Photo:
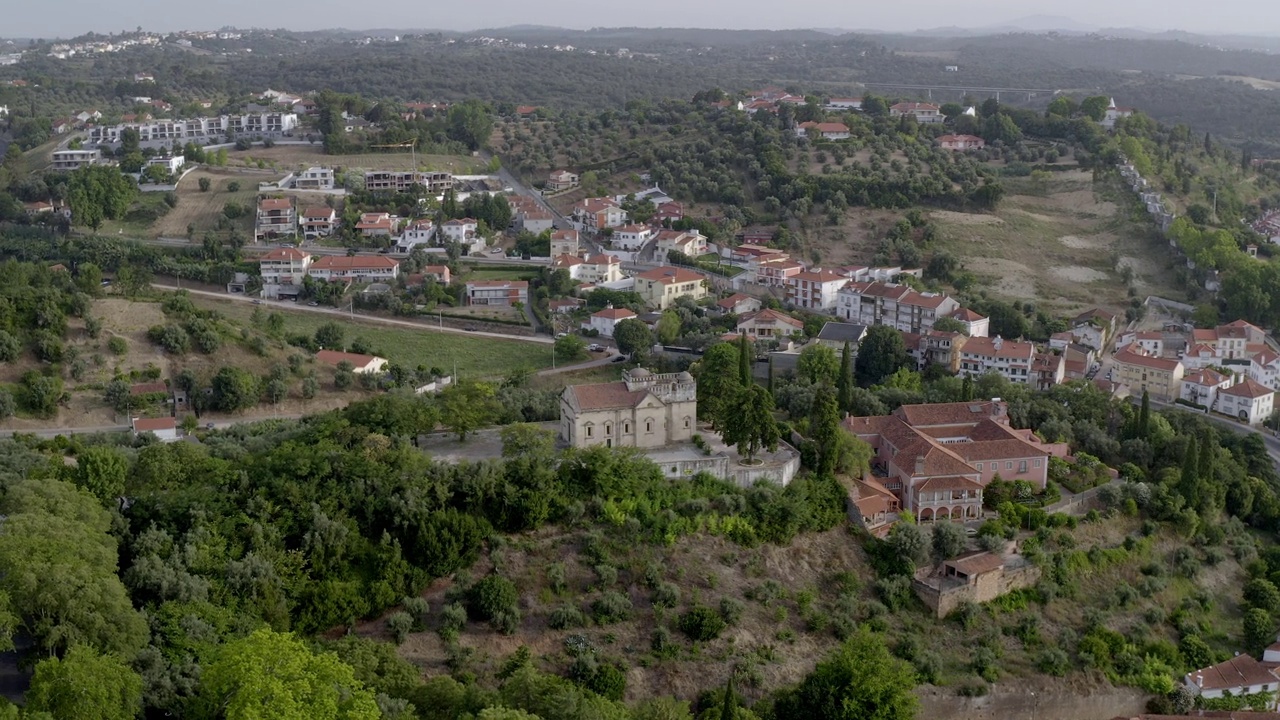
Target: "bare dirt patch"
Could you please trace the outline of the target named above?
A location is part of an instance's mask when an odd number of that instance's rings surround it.
[[[1095,240],[1071,235],[1060,237],[1060,242],[1068,248],[1077,249],[1095,249],[1100,247],[1100,243]]]
[[[930,214],[934,219],[958,225],[996,225],[1003,224],[1004,220],[995,215],[963,213],[945,210],[933,210]]]
[[[969,258],[967,265],[977,275],[990,281],[989,287],[998,294],[1019,299],[1034,299],[1037,295],[1037,287],[1034,279],[1035,273],[1027,265],[1009,260],[985,257]]]
[[[1088,283],[1100,281],[1108,279],[1108,275],[1103,272],[1089,268],[1080,266],[1054,266],[1049,271],[1055,276],[1073,283]]]
[[[194,226],[194,237],[197,241],[204,232],[214,230],[227,204],[234,202],[245,208],[245,213],[231,222],[232,227],[247,237],[251,237],[253,230],[253,212],[256,205],[257,184],[272,178],[259,174],[249,175],[225,169],[200,169],[190,173],[181,180],[177,188],[178,204],[151,227],[151,235],[161,237],[187,237],[189,226]],[[201,192],[199,185],[200,178],[210,179],[210,190]],[[240,183],[240,189],[234,192],[227,190],[227,183],[232,181]]]

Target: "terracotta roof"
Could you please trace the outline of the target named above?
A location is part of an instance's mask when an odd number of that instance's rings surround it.
[[[987,318],[970,309],[961,307],[949,314],[949,317],[962,322],[972,322],[979,321]]]
[[[844,281],[848,280],[845,276],[830,270],[823,269],[815,271],[802,272],[792,276],[792,280],[797,281],[805,281],[821,283]]]
[[[998,555],[988,552],[977,552],[964,555],[952,560],[946,561],[945,565],[951,567],[960,572],[970,576],[994,571],[1004,567],[1003,559]]]
[[[467,289],[475,288],[499,288],[522,289],[527,289],[529,284],[528,281],[507,280],[478,280],[466,282]]]
[[[880,434],[885,426],[893,422],[900,422],[896,417],[885,415],[887,416],[878,416],[850,417],[846,418],[843,424],[848,431],[856,435],[861,435]]]
[[[1280,356],[1268,350],[1263,350],[1253,356],[1252,361],[1257,364],[1264,367],[1271,364],[1277,360],[1280,360]]]
[[[987,441],[950,444],[946,447],[970,462],[982,462],[994,460],[1009,460],[1042,457],[1046,457],[1049,453],[1022,440],[1012,438],[1000,440],[987,440]]]
[[[1032,360],[1035,350],[1034,344],[987,337],[976,337],[967,340],[963,349],[963,353],[984,357],[1016,358]]]
[[[304,211],[303,216],[306,219],[320,219],[327,220],[336,216],[336,211],[332,208],[325,206],[309,207]]]
[[[1220,390],[1221,393],[1238,397],[1254,399],[1273,394],[1273,390],[1247,377],[1245,379],[1233,386]]]
[[[950,298],[944,294],[932,293],[923,293],[912,291],[900,301],[902,304],[935,309],[947,302]]]
[[[154,432],[164,430],[172,430],[176,429],[176,420],[172,417],[162,417],[158,418],[133,418],[133,428],[135,432]]]
[[[1153,369],[1172,372],[1181,364],[1178,360],[1142,355],[1126,348],[1115,354],[1114,360],[1118,363],[1136,365]]]
[[[842,287],[841,292],[850,292],[861,295],[891,299],[897,301],[909,296],[913,291],[909,286],[873,281],[866,282],[851,282]]]
[[[900,448],[894,459],[894,464],[912,476],[930,477],[947,476],[960,476],[976,474],[976,470],[952,451],[927,439],[912,431],[912,435],[917,438],[918,445],[907,445]],[[923,467],[917,471],[919,458],[923,458]]]
[[[552,267],[559,268],[570,268],[585,263],[584,259],[575,255],[563,254],[554,258],[552,262]]]
[[[168,393],[168,386],[163,382],[158,381],[154,382],[133,384],[130,388],[130,394],[134,396],[157,393]]]
[[[280,261],[284,260],[297,261],[307,258],[308,254],[295,248],[278,248],[259,257],[259,261]]]
[[[1218,338],[1218,331],[1215,329],[1193,329],[1192,334],[1192,339],[1194,342],[1215,343]]]
[[[292,209],[292,201],[287,198],[264,198],[259,201],[258,209],[266,211]]]
[[[1278,677],[1249,655],[1237,655],[1229,660],[1210,667],[1194,671],[1185,676],[1190,686],[1197,686],[1204,690],[1224,690],[1275,683]]]
[[[916,491],[963,490],[981,490],[983,485],[970,479],[959,476],[949,476],[947,477],[936,477],[930,478],[916,487]]]
[[[628,308],[606,308],[592,314],[592,317],[596,317],[604,319],[620,320],[632,318],[636,318],[636,313]]]
[[[553,240],[577,240],[579,235],[577,230],[569,229],[561,229],[557,230],[553,230],[551,236]]]
[[[585,410],[596,410],[614,408],[628,408],[633,407],[643,400],[648,394],[647,390],[628,391],[626,382],[619,382],[585,385],[576,385],[567,387],[565,392],[573,398],[578,408]]]
[[[811,121],[799,124],[800,129],[808,129],[812,128],[816,129],[821,133],[848,133],[849,129],[847,125],[840,123],[825,122],[821,123]]]
[[[894,414],[914,426],[926,426],[971,423],[975,424],[986,418],[1004,415],[1004,403],[992,401],[975,401],[969,402],[905,405],[899,407]]]
[[[739,328],[750,322],[776,324],[782,324],[797,328],[803,328],[803,322],[781,312],[768,308],[741,316],[738,325]]]
[[[1183,378],[1183,383],[1191,383],[1203,386],[1217,386],[1228,380],[1226,376],[1211,369],[1206,368],[1189,372]]]
[[[1115,321],[1116,315],[1106,310],[1098,308],[1094,308],[1074,317],[1074,323],[1086,322],[1093,319],[1099,319],[1109,322]]]
[[[663,267],[647,271],[636,275],[637,278],[665,284],[675,284],[693,282],[699,282],[703,280],[703,276],[693,271],[682,268]]]
[[[462,218],[458,219],[452,219],[444,222],[442,226],[457,227],[471,225],[478,225],[478,221],[471,218]]]
[[[727,309],[731,308],[744,301],[751,300],[751,296],[746,295],[742,293],[736,293],[728,297],[718,301],[716,305],[722,308]]]
[[[370,256],[326,256],[316,259],[312,264],[312,268],[318,270],[363,269],[388,269],[398,266],[399,262],[389,257],[378,255]]]
[[[621,226],[614,229],[615,234],[618,233],[625,233],[636,234],[650,231],[647,226],[636,224],[630,224]]]
[[[331,365],[336,366],[343,361],[351,363],[353,367],[358,368],[367,366],[372,362],[378,359],[374,356],[330,350],[319,350],[315,355],[316,360]]]

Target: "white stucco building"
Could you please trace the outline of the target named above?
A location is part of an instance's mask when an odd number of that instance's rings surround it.
[[[624,371],[622,382],[569,386],[563,392],[560,405],[561,421],[561,438],[574,448],[591,446],[653,448],[691,441],[696,427],[696,380],[687,372],[656,375],[642,368]]]

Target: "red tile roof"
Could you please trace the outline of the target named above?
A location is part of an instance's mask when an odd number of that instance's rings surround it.
[[[1230,387],[1220,390],[1221,393],[1237,397],[1253,399],[1273,394],[1273,390],[1247,377],[1244,380]]]
[[[287,198],[265,198],[260,200],[258,206],[259,210],[269,211],[274,210],[286,210],[292,208],[292,201]]]
[[[1188,673],[1185,678],[1193,686],[1198,686],[1204,690],[1223,690],[1275,683],[1278,677],[1249,655],[1237,655],[1231,659],[1213,666]]]
[[[323,220],[327,220],[336,216],[335,209],[325,206],[320,206],[316,207],[310,207],[306,208],[303,214],[304,218],[310,220],[314,219]]]
[[[611,383],[584,385],[572,385],[567,387],[565,392],[581,410],[595,410],[615,408],[627,408],[634,407],[649,394],[646,390],[629,391],[625,382],[620,381]]]
[[[1115,354],[1114,360],[1118,363],[1130,364],[1148,368],[1170,372],[1174,371],[1180,364],[1178,360],[1142,355],[1126,348]]]
[[[164,430],[176,430],[176,420],[172,417],[161,417],[159,418],[133,418],[133,428],[135,432],[154,432]]]
[[[382,269],[389,269],[398,265],[398,261],[382,255],[373,255],[371,256],[324,256],[317,259],[312,263],[312,268],[318,270]]]
[[[682,268],[664,267],[666,268],[657,268],[638,274],[637,278],[664,284],[676,284],[702,281],[705,277],[695,272]]]
[[[130,394],[134,396],[158,393],[168,393],[168,386],[163,382],[158,381],[154,382],[134,384],[130,388]]]
[[[1004,562],[1000,556],[989,552],[975,552],[958,557],[945,563],[945,564],[966,575],[976,575],[994,571],[1004,567]]]
[[[1034,344],[1007,340],[999,338],[977,337],[966,341],[963,350],[964,354],[970,354],[982,357],[1016,358],[1032,360],[1035,350]]]
[[[259,257],[259,261],[281,261],[285,260],[294,261],[299,261],[309,257],[308,254],[295,248],[278,248],[267,253]]]
[[[604,319],[620,320],[638,317],[635,312],[627,308],[606,308],[593,313],[592,317],[596,317]]]
[[[786,325],[796,328],[803,328],[803,322],[781,312],[771,309],[766,308],[743,316],[739,319],[738,326],[740,328],[744,325],[750,322],[760,323],[761,322]]]

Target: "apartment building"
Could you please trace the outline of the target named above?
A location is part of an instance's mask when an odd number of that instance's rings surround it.
[[[523,303],[528,303],[528,281],[494,280],[488,281],[475,281],[467,282],[465,286],[467,305],[510,306],[518,302]]]
[[[258,202],[255,225],[255,241],[266,238],[289,237],[296,235],[298,225],[296,213],[291,198],[262,198]]]
[[[441,194],[455,186],[455,177],[448,172],[396,171],[379,170],[365,172],[365,190],[372,192],[380,192],[401,194],[408,193],[416,187],[429,194]]]
[[[54,170],[63,171],[70,171],[100,163],[102,160],[100,152],[96,149],[82,149],[80,150],[57,150],[52,153],[52,166]]]
[[[561,255],[554,258],[552,262],[552,269],[564,269],[568,271],[571,279],[588,284],[596,284],[617,282],[622,279],[621,260],[615,255],[583,253],[582,255]]]
[[[325,256],[314,260],[308,272],[311,277],[321,281],[362,282],[390,282],[399,276],[399,262],[383,255],[370,255],[368,256]]]
[[[846,320],[868,325],[877,324],[889,325],[903,332],[922,333],[932,329],[935,322],[942,317],[948,317],[960,309],[958,302],[944,294],[918,292],[905,285],[873,281],[869,282],[850,282],[839,290],[835,311],[836,315]],[[973,313],[966,325],[971,328],[980,329],[985,334],[984,318]]]
[[[1181,392],[1181,382],[1184,375],[1184,366],[1179,360],[1145,355],[1139,353],[1130,348],[1125,348],[1114,355],[1115,381],[1127,386],[1131,394],[1137,396],[1147,391],[1152,398],[1166,402],[1170,402],[1179,397]]]
[[[773,255],[760,257],[753,261],[749,267],[749,271],[754,270],[756,283],[767,287],[788,288],[792,279],[806,270],[804,264],[783,253]]]
[[[850,282],[845,276],[830,270],[819,270],[817,271],[803,271],[789,277],[787,287],[787,300],[799,308],[817,311],[832,311],[837,305],[837,294],[841,287]]]
[[[625,225],[629,218],[618,202],[611,198],[604,197],[600,198],[587,198],[574,205],[571,216],[578,230],[590,232],[598,232],[606,228]]]
[[[550,242],[550,253],[552,257],[557,257],[563,255],[568,255],[575,256],[579,254],[579,246],[580,240],[578,231],[573,229],[564,229],[560,230],[553,230]]]
[[[128,122],[110,126],[99,126],[89,130],[89,142],[99,145],[117,145],[124,130],[131,129],[138,131],[140,141],[144,143],[161,142],[222,140],[229,136],[246,135],[281,135],[291,131],[299,125],[297,115],[293,113],[275,112],[258,112],[236,115],[226,115],[210,118],[194,118],[175,120],[160,119],[141,122]]]
[[[997,335],[993,338],[969,338],[961,348],[960,365],[961,372],[976,377],[992,372],[996,372],[1012,382],[1023,384],[1033,384],[1037,381],[1032,369],[1036,351],[1034,345],[1030,343],[1005,340]]]
[[[335,189],[335,175],[333,169],[325,167],[312,167],[298,173],[293,182],[293,187],[298,190],[329,191]]]
[[[707,253],[707,238],[697,230],[683,231],[662,230],[657,233],[657,248],[661,257],[672,251],[678,252],[690,257],[695,258]]]
[[[653,231],[647,226],[635,224],[631,224],[614,228],[610,240],[613,247],[626,251],[634,251],[639,250],[653,237]]]
[[[295,248],[279,248],[259,257],[259,269],[263,284],[301,285],[309,270],[313,259],[311,255]]]

